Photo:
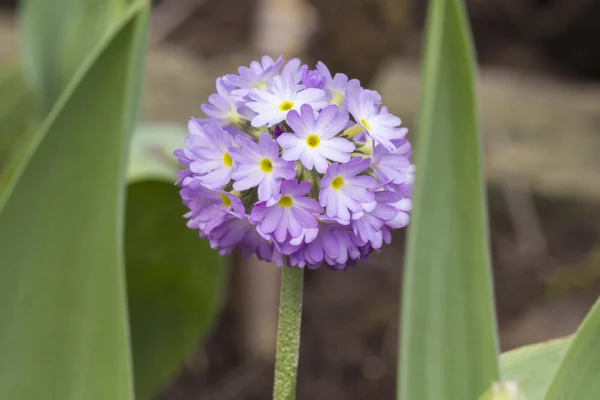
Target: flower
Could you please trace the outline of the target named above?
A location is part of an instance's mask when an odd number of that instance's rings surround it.
[[[298,58],[294,58],[287,62],[283,68],[281,74],[282,76],[291,75],[295,83],[298,84],[302,79],[304,71],[308,69],[307,65],[302,65],[300,60]]]
[[[359,81],[355,79],[349,80],[345,74],[339,73],[332,77],[332,75],[324,63],[318,61],[317,66],[317,70],[325,79],[325,85],[330,103],[340,106],[341,111],[345,111],[346,107],[345,99],[347,90],[360,87]]]
[[[302,164],[309,170],[314,168],[320,173],[326,173],[328,166],[328,160],[344,163],[350,160],[350,153],[356,149],[355,145],[347,139],[335,136],[348,124],[349,116],[345,113],[338,113],[338,106],[332,105],[324,108],[316,119],[312,106],[306,104],[301,107],[301,114],[294,110],[288,112],[287,121],[295,133],[284,133],[276,140],[283,149],[282,159],[290,161],[301,160]]]
[[[242,100],[252,88],[267,89],[267,82],[277,74],[284,63],[283,57],[281,55],[275,62],[270,56],[263,56],[260,63],[257,61],[252,61],[249,67],[242,66],[238,68],[238,75],[231,74],[224,77],[226,81],[238,89],[231,92],[237,99]]]
[[[400,127],[400,119],[390,113],[377,92],[362,88],[359,81],[338,73],[334,75],[320,61],[313,70],[296,58],[286,62],[281,56],[276,60],[267,56],[240,68],[237,75],[226,75],[216,80],[216,90],[201,107],[208,119],[191,118],[188,123],[189,135],[174,153],[183,168],[177,172],[181,198],[188,211],[184,216],[190,229],[194,229],[224,256],[237,249],[246,257],[252,255],[281,267],[345,269],[365,260],[392,240],[392,232],[409,224],[415,168],[411,158],[411,145],[405,138],[408,129]]]
[[[397,148],[391,151],[386,147],[382,145],[376,145],[374,148],[373,169],[378,179],[382,181],[392,182],[397,184],[410,183],[414,182],[414,173],[415,169],[410,159],[410,144],[406,139],[401,139],[395,143]]]
[[[267,202],[258,203],[254,208],[251,215],[251,220],[257,224],[259,232],[267,235],[272,234],[276,238],[278,242],[284,242],[289,235],[292,238],[297,238],[303,234],[304,229],[317,228],[317,219],[315,215],[324,211],[317,201],[305,196],[311,190],[311,184],[305,181],[300,183],[295,179],[284,180],[281,186],[281,194]]]
[[[324,89],[326,82],[326,77],[317,70],[309,70],[307,68],[302,71],[302,82],[305,87],[309,88],[313,88]]]
[[[283,160],[279,158],[279,147],[276,141],[272,139],[270,135],[264,134],[260,136],[259,144],[257,144],[245,136],[239,135],[235,137],[236,142],[241,148],[230,148],[231,156],[236,163],[236,167],[231,175],[234,180],[233,187],[235,190],[242,191],[258,186],[258,200],[265,201],[271,199],[274,195],[278,194],[280,184],[283,179],[290,179],[296,176],[295,167],[295,163]]]
[[[350,90],[347,96],[347,100],[348,110],[355,120],[367,133],[374,141],[381,144],[390,150],[394,150],[397,147],[393,144],[393,140],[401,139],[405,136],[407,131],[397,127],[401,124],[401,119],[387,112],[387,107],[382,107],[378,109],[377,103],[380,99],[379,95],[373,92],[360,88]]]
[[[315,109],[319,109],[325,106],[327,103],[323,101],[325,94],[323,90],[314,88],[302,89],[295,83],[293,75],[288,74],[274,77],[272,91],[253,89],[249,94],[251,101],[246,105],[257,114],[251,121],[252,126],[257,127],[266,125],[270,127],[284,120],[290,110],[298,110],[302,105],[307,104],[311,105]]]
[[[211,94],[208,99],[210,104],[202,104],[201,108],[204,113],[211,118],[217,119],[220,123],[225,124],[229,123],[235,125],[240,121],[241,117],[237,109],[235,100],[231,93],[233,86],[222,78],[218,78],[216,81],[217,94]]]
[[[321,190],[319,194],[319,201],[322,207],[326,207],[326,215],[331,218],[336,218],[341,224],[349,224],[352,213],[358,213],[363,211],[363,206],[373,202],[375,194],[371,191],[377,187],[377,182],[373,177],[359,174],[369,167],[370,163],[370,159],[364,159],[357,157],[345,164],[339,164],[335,163],[330,165],[325,176],[321,181]]]
[[[234,162],[229,152],[230,147],[234,144],[230,135],[220,127],[217,121],[213,119],[200,126],[202,134],[191,134],[186,141],[186,146],[188,151],[183,153],[190,159],[179,158],[184,164],[189,161],[189,169],[201,183],[210,188],[220,188],[229,182],[234,166]],[[197,129],[196,121],[192,125]]]
[[[389,191],[376,191],[374,194],[375,206],[372,210],[360,212],[353,216],[352,227],[354,234],[358,236],[364,243],[369,243],[375,249],[381,248],[383,241],[389,238],[383,238],[387,232],[383,229],[386,222],[394,219],[400,211],[392,203],[401,201],[401,195],[395,192]]]
[[[224,221],[229,213],[244,214],[244,207],[240,199],[234,194],[219,190],[211,190],[202,185],[199,181],[194,181],[181,190],[181,195],[184,202],[192,210],[185,215],[189,219],[188,227],[195,229],[200,229],[204,232],[210,232]]]

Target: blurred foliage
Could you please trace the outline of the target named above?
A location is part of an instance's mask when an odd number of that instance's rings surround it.
[[[54,2],[30,0],[24,4],[21,16],[25,74],[19,61],[0,71],[0,242],[5,268],[0,270],[2,294],[0,340],[0,398],[95,399],[133,399],[134,381],[130,371],[133,363],[137,399],[151,399],[192,353],[216,316],[226,274],[225,261],[184,224],[184,209],[175,186],[177,163],[172,153],[186,135],[183,126],[143,124],[133,140],[127,177],[131,182],[124,215],[126,155],[137,116],[149,9],[146,2],[90,0],[62,2],[68,13]]]
[[[487,392],[478,399],[480,400],[527,400],[520,390],[519,385],[515,382],[503,382],[499,383],[494,383],[488,392]]]
[[[462,0],[433,0],[430,5],[425,52],[421,107],[415,158],[418,172],[414,195],[414,208],[409,229],[403,290],[399,398],[404,399],[434,400],[475,399],[487,390],[491,382],[498,381],[497,339],[493,300],[487,219],[482,162],[482,147],[475,91],[475,65],[471,38]]]
[[[24,141],[28,132],[32,132],[34,127],[38,122],[36,106],[37,101],[35,93],[29,86],[19,65],[16,63],[5,67],[0,73],[0,175],[8,162],[9,156],[15,152],[19,142]]]
[[[186,359],[192,355],[199,341],[206,333],[214,320],[219,308],[221,296],[227,274],[226,259],[210,248],[207,241],[200,241],[197,231],[188,229],[182,216],[186,211],[175,185],[177,164],[172,154],[175,147],[181,145],[186,134],[183,127],[171,124],[154,124],[146,123],[139,128],[134,136],[128,176],[131,183],[128,188],[125,240],[128,292],[136,394],[138,399],[152,399],[157,390],[164,386]]]
[[[503,353],[500,358],[501,364],[502,376],[504,380],[518,382],[521,389],[526,396],[528,400],[542,400],[548,388],[550,381],[563,357],[570,343],[570,338],[564,338],[535,344],[529,345]]]
[[[544,399],[545,400],[584,399],[596,399],[600,390],[600,299],[593,307],[578,329],[557,369],[556,373],[553,377]]]
[[[124,277],[119,243],[124,192],[122,183],[131,121],[137,112],[132,106],[139,85],[149,8],[143,3],[136,3],[112,28],[110,33],[92,52],[53,107],[48,117],[27,143],[23,156],[15,160],[16,166],[0,182],[0,241],[3,267],[0,271],[0,312],[3,322],[0,329],[0,399],[131,399],[132,387]]]
[[[22,51],[25,70],[34,87],[41,93],[41,99],[44,109],[49,110],[80,66],[82,61],[93,51],[116,21],[122,18],[131,0],[57,0],[53,1],[41,0],[28,0],[23,2],[20,23],[20,36],[22,40]]]

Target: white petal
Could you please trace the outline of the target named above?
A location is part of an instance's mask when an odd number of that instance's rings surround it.
[[[294,100],[294,103],[299,106],[300,105],[318,101],[325,97],[325,93],[323,90],[314,88],[309,88],[298,92]]]
[[[281,147],[286,148],[298,146],[302,146],[303,142],[304,141],[297,136],[297,135],[289,133],[283,133],[277,140],[277,141]]]

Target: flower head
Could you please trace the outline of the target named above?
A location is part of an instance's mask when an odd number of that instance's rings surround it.
[[[322,206],[326,207],[326,215],[331,218],[335,218],[341,223],[348,224],[353,213],[363,212],[363,206],[369,207],[368,205],[372,203],[374,199],[374,191],[377,187],[378,183],[372,176],[358,175],[370,166],[370,159],[363,159],[357,157],[345,164],[331,164],[328,169],[326,175],[321,181],[321,185],[322,189],[319,195],[319,201]]]
[[[280,195],[272,199],[267,202],[259,203],[253,209],[251,216],[252,221],[257,223],[259,232],[267,235],[272,234],[279,243],[284,243],[288,237],[292,238],[297,238],[302,235],[305,229],[313,229],[317,227],[317,219],[315,215],[322,213],[322,208],[317,201],[306,196],[311,188],[311,184],[307,181],[299,183],[294,178],[283,182]]]
[[[208,99],[210,104],[202,104],[201,109],[208,117],[217,119],[221,124],[230,124],[235,125],[240,121],[241,117],[237,109],[235,100],[231,93],[234,87],[222,78],[218,78],[216,82],[217,94],[211,94]]]
[[[398,128],[401,123],[401,119],[388,112],[386,107],[378,108],[378,103],[381,99],[379,95],[375,92],[366,90],[362,88],[358,88],[348,92],[347,98],[348,110],[355,120],[367,133],[373,140],[381,144],[390,150],[394,150],[396,147],[393,143],[394,140],[402,139],[406,135],[407,130]]]
[[[350,160],[350,153],[355,150],[355,145],[347,139],[335,136],[347,125],[349,118],[347,113],[338,113],[338,106],[332,105],[324,108],[316,118],[313,108],[309,104],[301,106],[301,113],[291,110],[286,120],[295,133],[285,133],[276,140],[283,149],[282,159],[291,161],[300,160],[309,171],[314,168],[320,173],[326,173],[328,166],[328,160],[344,163]]]
[[[328,95],[328,99],[331,104],[338,105],[342,111],[346,111],[346,94],[348,90],[359,88],[360,84],[358,80],[354,79],[350,80],[345,74],[337,73],[334,77],[324,63],[318,61],[317,66],[317,71],[325,78],[325,87]]]
[[[236,167],[232,174],[232,177],[234,181],[233,186],[234,190],[243,191],[258,186],[258,199],[262,201],[268,200],[279,193],[280,182],[284,179],[290,179],[296,176],[295,167],[295,163],[283,160],[279,158],[279,147],[269,134],[264,134],[260,136],[258,144],[247,137],[239,135],[235,139],[237,143],[241,148],[230,148],[231,156],[236,163]]]
[[[323,101],[326,93],[320,89],[313,88],[301,89],[296,82],[292,74],[282,74],[284,75],[274,77],[272,90],[265,90],[253,89],[249,94],[251,101],[246,105],[257,114],[252,120],[252,126],[257,127],[265,125],[271,127],[285,119],[289,111],[294,110],[298,110],[303,104],[308,104],[317,109],[324,107],[327,103]]]
[[[232,137],[220,127],[217,121],[212,119],[199,127],[193,122],[194,129],[199,129],[203,133],[191,134],[186,141],[186,151],[184,153],[188,159],[179,158],[185,163],[189,162],[189,171],[194,174],[195,178],[207,187],[215,189],[223,186],[229,182],[234,166],[234,161],[229,153],[231,146],[234,145]]]
[[[324,89],[326,82],[326,77],[317,70],[309,70],[307,68],[302,71],[302,82],[305,87],[309,88],[313,88]]]
[[[245,257],[256,254],[259,259],[282,265],[312,268],[344,269],[368,258],[370,254],[391,241],[391,231],[409,224],[415,168],[412,163],[410,143],[405,139],[406,129],[399,127],[401,120],[388,112],[377,92],[362,88],[359,82],[340,73],[333,75],[322,62],[313,70],[296,58],[286,62],[281,56],[276,60],[266,56],[246,67],[239,67],[238,74],[225,76],[216,80],[217,91],[200,107],[209,119],[191,118],[188,124],[190,134],[174,153],[184,168],[178,172],[182,200],[189,210],[185,215],[188,227],[198,230],[201,238],[206,238],[212,247],[225,256],[237,248]]]
[[[252,88],[266,89],[270,79],[277,75],[284,63],[283,57],[281,55],[276,61],[268,56],[263,56],[260,62],[256,61],[252,61],[249,67],[242,66],[238,68],[238,75],[231,74],[224,77],[226,81],[238,89],[232,92],[238,99],[242,100]]]

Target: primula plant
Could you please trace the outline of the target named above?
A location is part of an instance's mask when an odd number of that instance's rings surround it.
[[[411,145],[405,138],[408,130],[400,127],[401,120],[387,111],[378,92],[361,87],[360,82],[340,73],[333,75],[321,61],[313,70],[296,58],[286,62],[281,55],[276,61],[266,55],[260,60],[238,68],[238,74],[225,75],[216,80],[217,93],[209,96],[209,103],[201,106],[208,119],[191,119],[188,124],[190,135],[185,141],[185,147],[174,152],[185,169],[179,171],[182,198],[190,210],[186,215],[188,227],[199,230],[199,234],[224,256],[237,248],[247,257],[254,253],[260,259],[280,266],[315,269],[320,267],[341,270],[367,259],[369,255],[391,241],[391,231],[408,225],[415,168],[411,161]],[[293,395],[297,365],[301,307],[302,273],[283,271],[275,387],[275,399],[286,399]]]
[[[408,129],[400,127],[400,119],[387,111],[378,92],[360,87],[360,82],[340,73],[333,75],[322,62],[313,71],[296,59],[286,62],[281,56],[276,60],[266,56],[247,67],[239,67],[238,73],[217,78],[217,91],[202,108],[209,119],[191,119],[188,124],[190,135],[175,155],[186,168],[179,172],[182,198],[190,210],[186,215],[189,227],[200,231],[200,235],[224,256],[237,248],[247,256],[254,254],[279,266],[316,268],[347,269],[391,241],[391,231],[408,225],[415,168],[411,161],[411,145],[405,138]]]
[[[476,67],[467,17],[462,0],[430,0],[423,62],[422,97],[415,145],[416,177],[406,128],[388,111],[378,93],[320,63],[313,69],[297,60],[265,57],[216,80],[216,91],[201,108],[207,118],[188,121],[189,137],[163,125],[153,125],[152,134],[140,134],[146,124],[140,124],[132,141],[139,101],[150,6],[146,0],[24,0],[20,18],[21,60],[0,72],[0,388],[0,400],[152,400],[170,380],[210,326],[228,254],[236,250],[283,267],[274,387],[274,400],[295,399],[304,270],[321,268],[317,273],[337,273],[366,260],[374,251],[385,251],[393,230],[410,224],[404,266],[399,341],[397,399],[406,400],[595,400],[600,392],[600,302],[595,305],[574,336],[499,354],[493,300],[481,139],[476,90]],[[176,177],[176,158],[184,167]]]

